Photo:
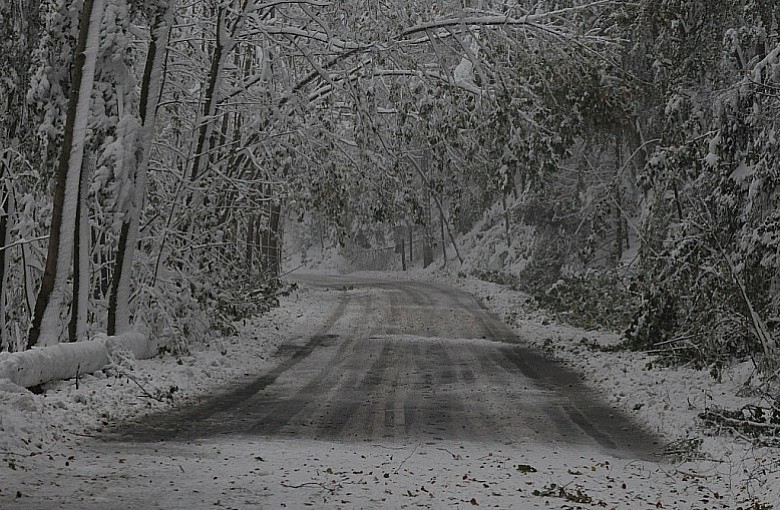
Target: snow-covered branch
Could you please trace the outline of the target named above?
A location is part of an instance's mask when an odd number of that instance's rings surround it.
[[[332,5],[332,2],[324,2],[313,0],[273,0],[256,4],[253,10],[262,10],[283,5],[306,5],[316,7],[327,7]]]
[[[45,236],[41,236],[29,239],[21,239],[5,246],[0,247],[0,251],[8,250],[16,246],[19,246],[39,241],[46,240],[50,237],[47,235],[43,235]]]
[[[508,14],[481,16],[463,16],[444,18],[419,24],[402,31],[399,38],[405,38],[418,33],[434,31],[450,27],[467,26],[528,26],[533,27],[546,20],[608,4],[615,4],[614,0],[603,0],[584,5],[520,17],[514,17]]]
[[[476,95],[486,95],[487,92],[472,82],[447,76],[440,72],[428,70],[421,71],[400,69],[380,69],[373,72],[373,76],[413,76],[433,78],[438,81],[443,82],[451,86],[459,88]]]
[[[260,26],[254,30],[245,32],[242,36],[242,40],[250,40],[258,35],[262,34],[270,36],[277,35],[292,37],[303,38],[324,43],[330,47],[342,50],[354,50],[359,49],[368,50],[371,46],[362,45],[357,43],[335,38],[325,32],[312,31],[290,26]]]

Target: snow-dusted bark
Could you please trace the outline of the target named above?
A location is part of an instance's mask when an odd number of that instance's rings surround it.
[[[63,330],[62,303],[65,296],[72,261],[78,193],[96,64],[96,59],[99,46],[100,26],[105,7],[105,0],[85,0],[82,10],[75,62],[62,148],[58,164],[52,221],[46,265],[39,293],[36,302],[28,338],[28,346],[40,345],[45,346],[57,343]]]
[[[139,159],[135,171],[130,207],[122,223],[114,268],[108,313],[108,334],[124,333],[130,329],[129,318],[130,280],[141,215],[145,199],[148,167],[155,130],[157,104],[163,80],[163,73],[167,52],[167,43],[172,23],[175,1],[171,0],[158,14],[153,27],[142,84],[140,105],[141,125],[137,154]]]
[[[228,10],[224,7],[220,7],[217,20],[217,33],[208,84],[206,91],[205,102],[198,139],[195,156],[192,167],[190,177],[194,181],[205,170],[209,157],[209,147],[214,129],[214,118],[219,100],[222,83],[222,76],[231,50],[234,43],[227,35],[228,31],[226,17]]]
[[[77,213],[74,253],[73,260],[73,297],[69,330],[69,341],[74,342],[84,339],[87,325],[87,314],[89,302],[89,272],[90,264],[89,251],[90,237],[87,200],[89,178],[91,174],[91,158],[86,158],[79,183]]]

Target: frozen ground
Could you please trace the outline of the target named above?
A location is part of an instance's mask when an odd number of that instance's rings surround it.
[[[744,441],[706,435],[695,420],[698,412],[711,403],[737,408],[742,401],[733,396],[750,371],[740,366],[717,384],[707,374],[683,369],[647,369],[649,359],[640,354],[595,352],[581,342],[582,338],[602,344],[616,341],[616,337],[557,325],[541,314],[526,308],[524,296],[491,284],[439,274],[426,277],[446,280],[479,296],[485,305],[512,324],[523,339],[547,349],[576,368],[611,401],[670,440],[683,457],[643,461],[613,457],[587,445],[543,445],[525,438],[507,438],[507,442],[454,440],[408,442],[389,440],[358,442],[238,437],[159,443],[117,443],[92,439],[99,429],[117,421],[175,405],[269,369],[281,360],[272,354],[284,340],[307,338],[316,332],[338,304],[333,292],[309,287],[283,300],[281,308],[242,326],[239,337],[216,339],[186,358],[169,357],[126,363],[107,372],[50,385],[42,396],[6,384],[0,387],[0,507],[5,508],[306,508],[450,508],[454,507],[537,508],[704,509],[725,508],[766,509],[780,501],[778,455],[774,450],[752,448]]]

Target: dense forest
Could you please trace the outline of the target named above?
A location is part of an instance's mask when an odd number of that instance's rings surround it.
[[[539,302],[587,323],[625,330],[628,345],[711,366],[750,355],[769,371],[776,367],[780,314],[780,141],[780,8],[774,0],[516,0],[439,0],[402,2],[371,0],[0,0],[0,351],[13,351],[83,339],[96,332],[121,333],[140,323],[170,350],[186,349],[188,340],[269,306],[278,287],[285,220],[298,222],[314,244],[333,240],[346,249],[380,247],[416,232],[429,254],[435,247],[457,267],[458,241],[489,210],[498,210],[506,244],[526,260],[522,269],[485,272],[529,291]]]

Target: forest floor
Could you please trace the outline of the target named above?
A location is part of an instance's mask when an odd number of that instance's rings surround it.
[[[159,411],[198,402],[199,398],[271,370],[281,362],[278,348],[291,339],[305,339],[316,333],[339,305],[331,291],[304,286],[268,314],[239,324],[239,335],[209,341],[186,356],[167,356],[116,366],[93,375],[47,385],[41,396],[0,381],[0,508],[198,508],[208,506],[234,508],[443,508],[484,506],[497,508],[742,509],[767,510],[780,502],[780,450],[756,446],[744,439],[705,429],[696,416],[714,405],[737,409],[752,400],[735,396],[753,372],[746,363],[727,370],[718,382],[705,371],[659,367],[644,353],[606,352],[597,347],[617,343],[617,335],[562,326],[528,304],[527,296],[493,284],[440,272],[414,274],[414,278],[451,284],[476,295],[487,308],[507,322],[523,342],[545,351],[577,370],[605,399],[668,441],[667,454],[648,461],[615,456],[589,445],[547,445],[523,438],[502,442],[456,438],[422,442],[374,441],[358,443],[335,440],[219,437],[160,443],[120,443],[100,439],[108,427]],[[389,279],[408,278],[405,274],[391,273],[378,276]]]

